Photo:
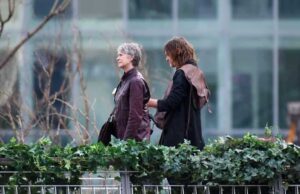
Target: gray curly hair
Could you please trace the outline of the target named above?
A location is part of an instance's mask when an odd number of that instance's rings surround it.
[[[121,53],[129,55],[133,57],[133,58],[132,62],[133,66],[137,67],[140,63],[142,58],[142,49],[141,45],[140,45],[136,43],[130,42],[132,43],[124,43],[119,46],[117,50],[118,53]]]

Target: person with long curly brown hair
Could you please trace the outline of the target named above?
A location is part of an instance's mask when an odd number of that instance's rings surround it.
[[[176,70],[173,76],[172,81],[166,91],[166,96],[162,99],[156,99],[150,98],[147,106],[157,108],[157,112],[164,112],[163,124],[160,126],[163,130],[160,140],[160,144],[167,146],[177,146],[186,139],[190,141],[191,145],[195,146],[199,149],[202,150],[205,144],[202,136],[201,119],[200,113],[202,108],[208,101],[210,93],[205,80],[203,72],[197,67],[197,59],[195,51],[191,43],[189,43],[184,37],[174,37],[165,44],[164,49],[166,60],[172,68],[175,68]]]
[[[164,48],[166,59],[170,66],[171,67],[176,69],[171,82],[165,93],[165,97],[162,99],[156,99],[150,98],[147,105],[151,107],[157,108],[158,114],[156,115],[163,115],[162,122],[158,126],[162,128],[162,134],[160,140],[160,144],[167,146],[177,146],[186,139],[190,141],[191,145],[195,146],[200,150],[202,150],[205,144],[202,135],[200,110],[207,103],[210,93],[206,84],[203,72],[197,66],[195,51],[191,43],[189,43],[184,37],[174,37],[165,44]],[[166,177],[170,185],[185,185],[183,188],[172,188],[172,194],[181,193],[184,189],[184,193],[192,193],[194,190],[186,185],[195,184],[189,177]]]

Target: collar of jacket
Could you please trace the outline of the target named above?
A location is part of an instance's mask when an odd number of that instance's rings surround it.
[[[121,79],[123,81],[133,76],[137,75],[137,71],[138,72],[136,68],[135,67],[133,68],[127,72],[123,74],[123,75]]]
[[[210,92],[207,86],[205,78],[203,73],[198,67],[193,64],[184,64],[180,69],[184,71],[185,76],[190,84],[192,84],[196,89],[197,90],[197,94],[200,98],[203,97],[208,101],[210,94]]]
[[[190,59],[186,61],[185,64],[190,64],[197,67],[197,63],[194,59]]]

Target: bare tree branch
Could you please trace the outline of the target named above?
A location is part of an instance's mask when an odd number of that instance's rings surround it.
[[[4,18],[1,12],[1,8],[0,11],[0,38],[4,29],[5,24],[9,22],[13,16],[13,15],[15,11],[15,0],[7,0],[8,6],[8,16],[7,14],[6,18]]]
[[[86,91],[87,87],[82,69],[83,60],[81,40],[81,35],[79,31],[73,36],[77,38],[69,55],[65,54],[70,50],[68,48],[66,53],[62,49],[61,40],[57,34],[57,42],[47,43],[46,48],[42,47],[37,50],[34,63],[34,89],[33,104],[23,104],[20,98],[14,105],[12,101],[17,95],[9,99],[10,107],[9,111],[5,110],[0,114],[0,118],[7,123],[6,125],[13,130],[19,142],[24,142],[26,138],[34,129],[38,129],[38,133],[49,134],[52,140],[58,140],[61,135],[69,135],[76,143],[83,144],[90,143],[94,136],[98,131],[96,115],[94,109],[94,103],[91,105]],[[36,28],[27,34],[15,47],[0,64],[0,70],[4,67],[10,66],[11,59],[18,50],[23,45],[33,36],[40,31],[50,19],[63,12],[68,6],[71,0],[55,0],[49,13]],[[76,103],[68,101],[72,85],[74,83],[79,85],[83,104],[83,108],[78,108]],[[26,113],[26,120],[20,117],[21,113]],[[61,81],[57,81],[55,76],[60,74]],[[59,47],[53,49],[52,43]],[[77,65],[75,70],[72,68],[74,63]],[[72,130],[69,129],[71,123]],[[79,82],[76,81],[79,76]]]
[[[24,44],[38,32],[54,17],[64,12],[70,3],[71,0],[65,0],[59,4],[57,4],[57,0],[56,0],[50,12],[37,27],[30,32],[28,32],[26,36],[16,45],[4,59],[0,64],[0,71],[16,53]]]
[[[76,71],[78,72],[80,80],[80,85],[81,93],[83,97],[84,108],[86,116],[85,119],[85,129],[83,135],[83,141],[84,143],[88,143],[89,137],[88,130],[89,132],[90,118],[90,111],[87,94],[86,93],[86,86],[83,74],[82,70],[81,72],[82,66],[82,56],[81,49],[82,51],[81,45],[81,41],[76,41],[74,47],[75,48],[74,51],[76,55],[77,59],[77,67]],[[76,31],[75,34],[76,37],[80,40],[81,40],[81,35],[80,31]]]

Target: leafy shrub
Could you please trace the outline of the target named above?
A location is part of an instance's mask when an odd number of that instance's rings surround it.
[[[290,145],[280,139],[262,139],[250,134],[246,134],[243,138],[221,137],[208,145],[201,152],[191,145],[187,141],[177,147],[168,147],[150,144],[147,142],[121,141],[114,138],[110,146],[106,147],[100,143],[79,146],[75,147],[70,146],[62,147],[52,144],[49,139],[43,138],[37,142],[30,145],[20,144],[13,138],[8,144],[0,144],[0,155],[2,163],[0,159],[0,171],[17,171],[13,174],[0,174],[0,184],[4,185],[8,184],[12,185],[25,184],[66,184],[75,185],[81,183],[80,178],[85,172],[90,172],[95,173],[100,170],[113,170],[121,171],[128,170],[131,174],[131,180],[134,185],[153,184],[160,184],[164,178],[169,178],[173,183],[182,184],[195,184],[199,183],[206,184],[267,184],[271,182],[279,176],[282,176],[285,181],[289,183],[296,183],[300,178],[300,149],[295,145]]]

